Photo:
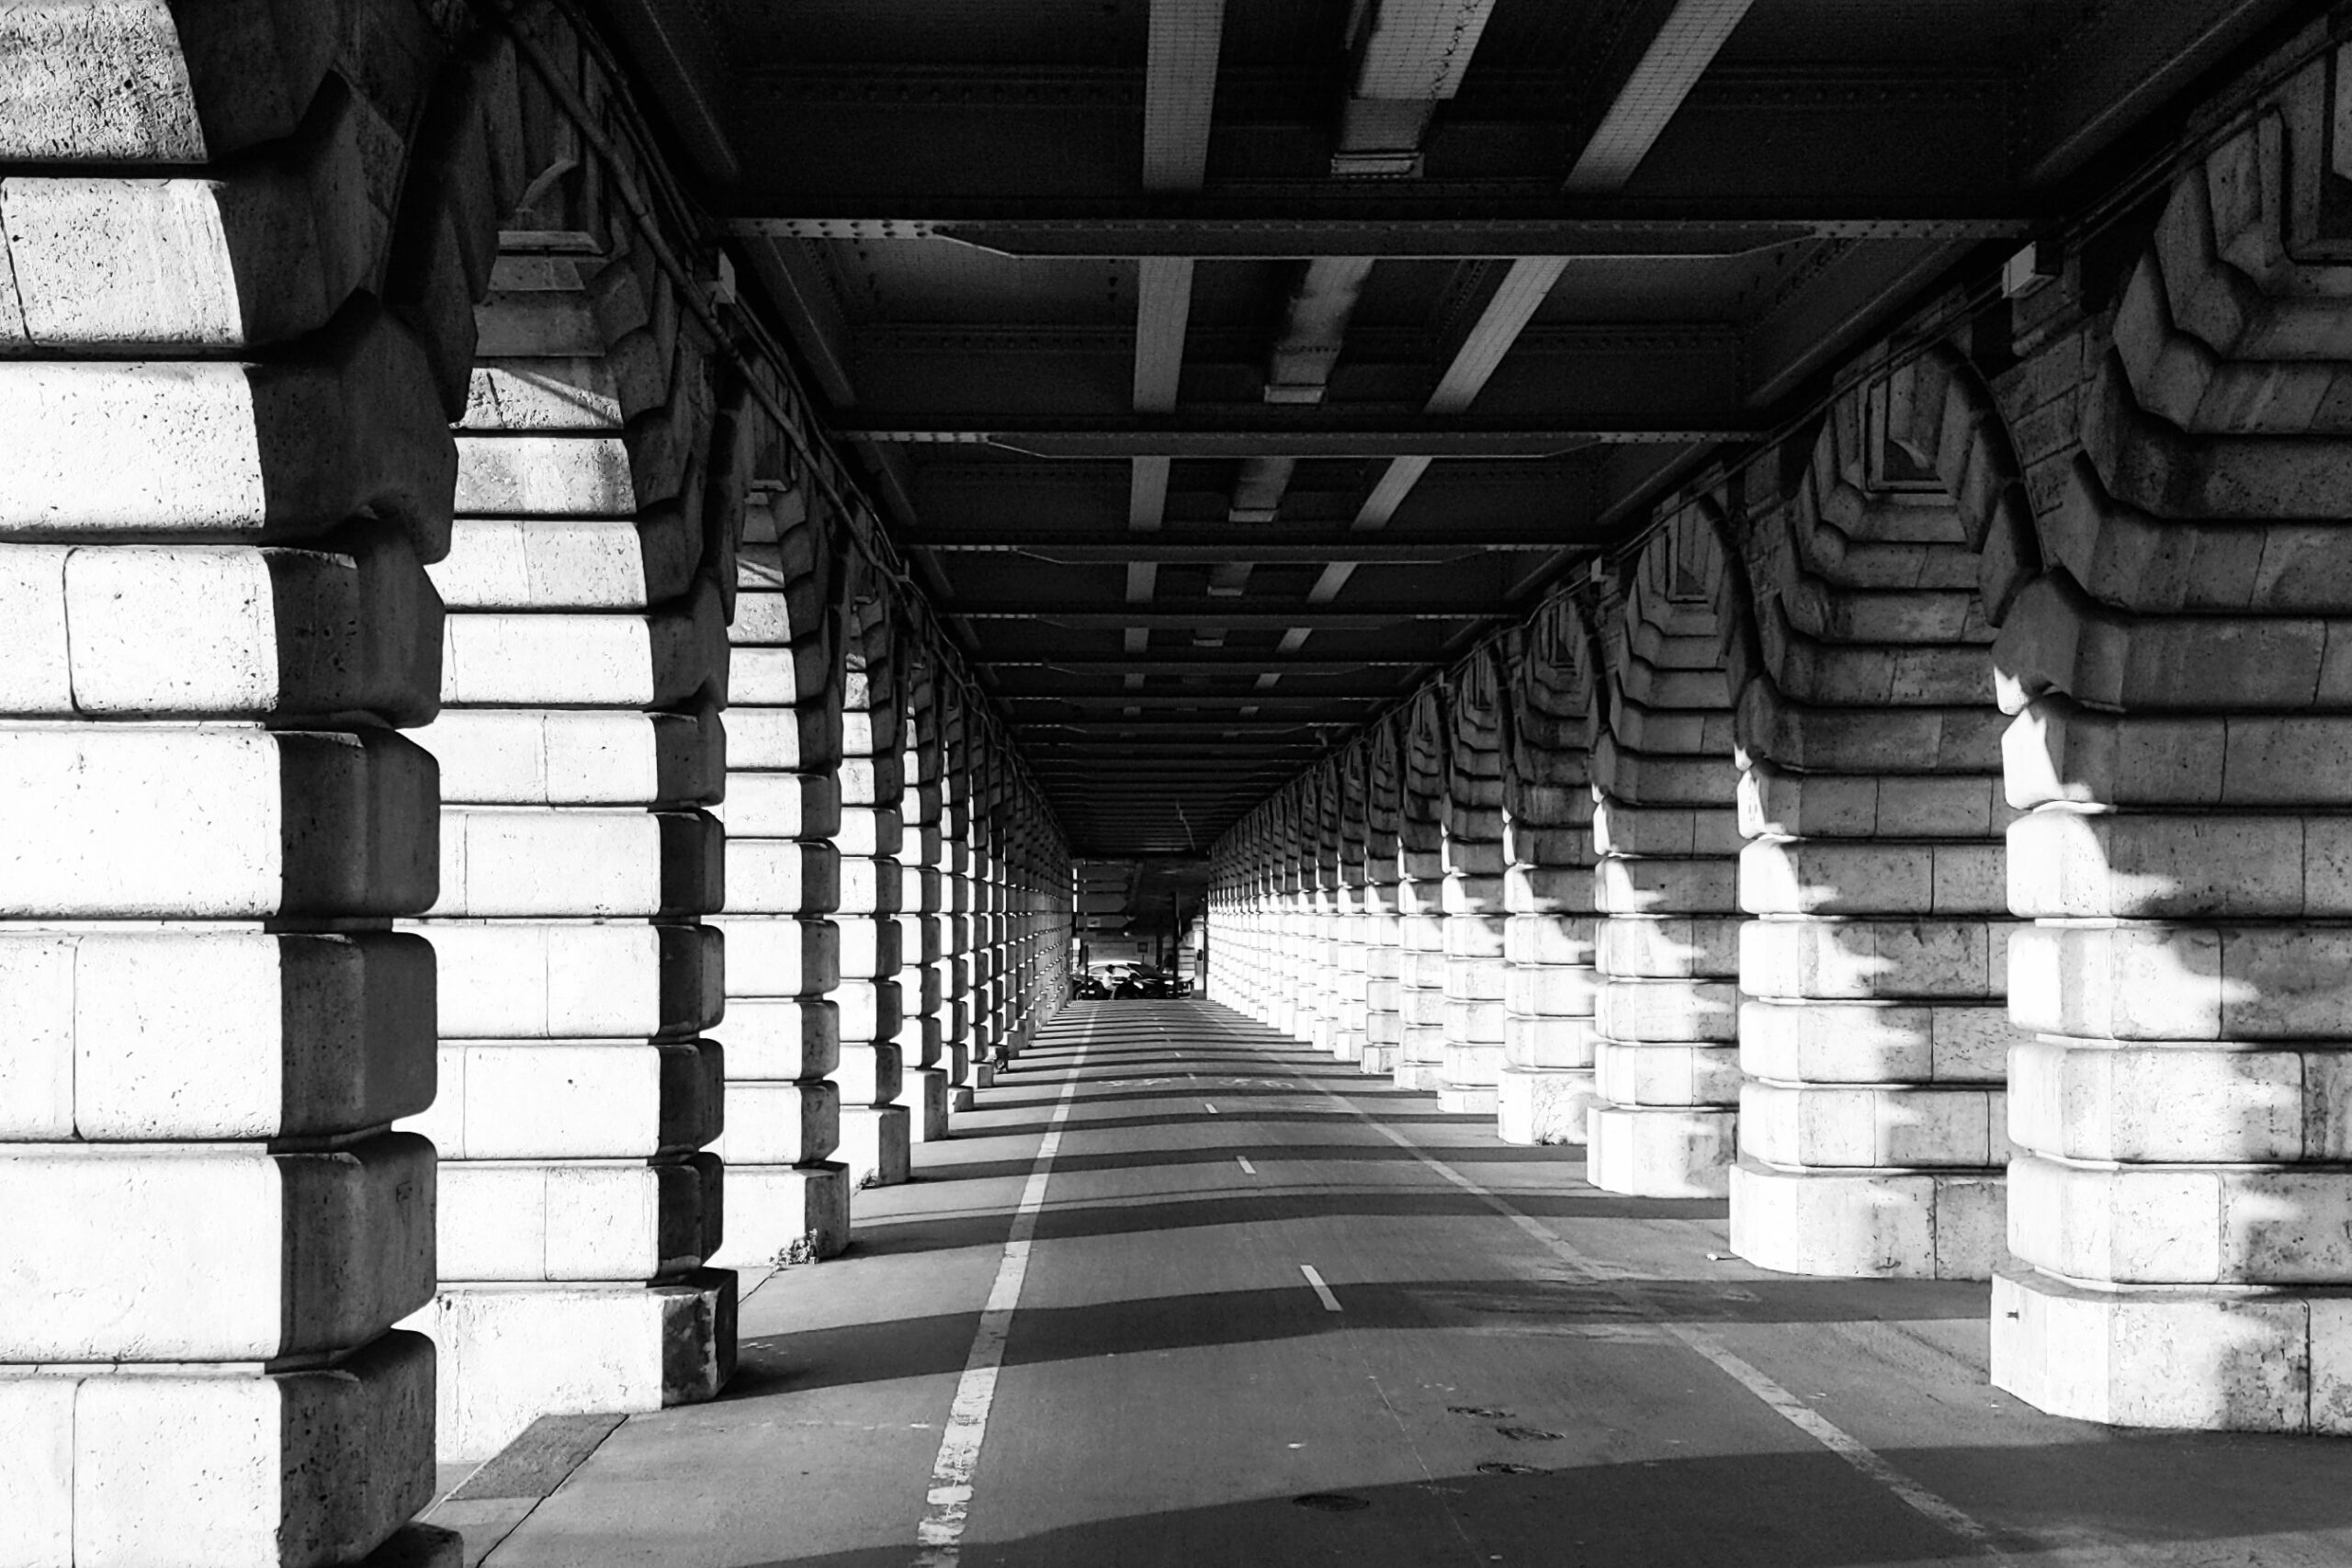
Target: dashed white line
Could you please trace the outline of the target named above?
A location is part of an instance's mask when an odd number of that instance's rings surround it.
[[[1036,1219],[1095,1027],[1092,1016],[1055,1106],[1015,1213],[1001,1262],[959,1383],[925,1497],[929,1508],[918,1527],[918,1544],[925,1549],[916,1560],[917,1568],[956,1568],[974,1489],[973,1485],[1004,1348],[1023,1284]]]
[[[1236,1155],[1236,1160],[1243,1171],[1253,1176],[1257,1174],[1256,1168],[1248,1157]]]
[[[1299,1080],[1363,1122],[1443,1179],[1473,1196],[1588,1278],[1617,1296],[1656,1326],[1732,1378],[1782,1417],[1860,1473],[1882,1485],[1916,1512],[1966,1541],[1982,1559],[2002,1563],[2018,1561],[2001,1547],[1991,1529],[1959,1507],[1917,1483],[1706,1332],[1666,1318],[1619,1269],[1589,1257],[1548,1227],[1319,1083],[1303,1077]],[[1300,1266],[1332,1312],[1339,1306],[1311,1267]]]
[[[1215,1104],[1204,1100],[1203,1103],[1209,1114],[1218,1114],[1218,1109]]]
[[[1298,1267],[1328,1312],[1340,1313],[1343,1309],[1335,1294],[1312,1265],[1302,1263]]]

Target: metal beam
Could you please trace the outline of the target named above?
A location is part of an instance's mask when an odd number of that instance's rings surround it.
[[[1063,542],[1032,536],[978,541],[945,540],[936,536],[904,539],[909,547],[947,554],[1017,554],[1067,565],[1114,564],[1138,560],[1169,563],[1213,563],[1246,558],[1256,564],[1319,563],[1337,560],[1411,564],[1442,562],[1484,553],[1556,550],[1566,546],[1559,537],[1430,539],[1320,540],[1293,536],[1264,543],[1243,533],[1224,543],[1174,542],[1150,536],[1129,543]]]
[[[1461,423],[1379,415],[1349,407],[1236,409],[1231,418],[1213,423],[1184,415],[1158,419],[941,415],[893,420],[887,412],[862,412],[855,423],[836,431],[842,438],[922,445],[987,446],[1040,457],[1099,460],[1148,456],[1232,460],[1255,457],[1324,457],[1543,458],[1566,456],[1598,445],[1747,439],[1763,433],[1750,419],[1729,411],[1689,412],[1685,416],[1594,418],[1530,426]]]
[[[1224,14],[1224,0],[1150,0],[1148,30],[1142,186],[1149,192],[1198,190],[1204,176]]]
[[[1678,0],[1614,98],[1566,177],[1564,189],[1574,195],[1597,195],[1616,192],[1628,183],[1724,42],[1748,11],[1752,0]]]
[[[2030,232],[2045,217],[2020,198],[2000,203],[1951,201],[1935,195],[1870,199],[1730,195],[1707,198],[1633,202],[1576,199],[1423,181],[1399,186],[1384,183],[1374,197],[1359,182],[1222,187],[1193,197],[1154,197],[1151,201],[994,199],[945,195],[862,211],[842,201],[829,213],[797,199],[798,216],[742,214],[728,223],[737,236],[852,240],[947,239],[1009,254],[1087,258],[1159,255],[1216,260],[1351,255],[1403,260],[1494,257],[1716,257],[1739,255],[1807,239],[1997,239]]]
[[[1326,605],[1296,605],[1275,609],[1242,609],[1238,599],[1174,605],[1162,602],[1123,609],[1086,610],[1046,604],[1015,606],[956,604],[952,614],[970,621],[1049,621],[1075,628],[1168,627],[1217,626],[1238,629],[1310,625],[1319,629],[1379,630],[1404,621],[1459,621],[1502,615],[1508,607],[1498,603],[1446,607],[1418,604],[1372,606],[1352,604],[1341,611]]]

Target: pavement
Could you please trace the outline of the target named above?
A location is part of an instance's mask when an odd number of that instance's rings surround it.
[[[434,1520],[466,1531],[468,1568],[660,1565],[663,1568],[1539,1564],[1551,1568],[1829,1568],[1955,1563],[2339,1568],[2352,1562],[2352,1448],[2324,1438],[2129,1432],[2044,1416],[1989,1387],[1984,1284],[1827,1280],[1767,1273],[1730,1256],[1722,1203],[1623,1199],[1586,1186],[1576,1150],[1504,1145],[1487,1119],[1450,1115],[1209,1000],[1073,1003],[938,1145],[917,1145],[912,1182],[856,1195],[854,1245],[841,1258],[743,1281],[740,1372],[718,1402],[649,1415],[553,1418],[480,1472],[449,1471]]]

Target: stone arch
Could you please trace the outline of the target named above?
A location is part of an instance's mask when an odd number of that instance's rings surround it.
[[[1507,915],[1504,908],[1503,787],[1507,677],[1498,645],[1489,644],[1475,651],[1446,681],[1446,746],[1442,813],[1444,944],[1446,961],[1445,1044],[1436,1088],[1442,1111],[1493,1115],[1503,1054]]]
[[[1402,986],[1403,945],[1399,902],[1402,852],[1403,766],[1397,716],[1392,714],[1375,721],[1364,741],[1364,867],[1366,996],[1365,1040],[1359,1068],[1368,1075],[1393,1076],[1399,1059],[1403,1040]]]
[[[1394,1078],[1398,1088],[1435,1090],[1441,1080],[1445,1046],[1444,840],[1451,739],[1447,696],[1442,685],[1433,682],[1416,692],[1399,716],[1397,734],[1397,807],[1400,1015],[1404,1023]]]
[[[2009,931],[2001,837],[2006,824],[1990,644],[2036,549],[2018,468],[1991,400],[1966,362],[1939,345],[1865,382],[1832,405],[1791,493],[1750,496],[1745,543],[1755,594],[1758,661],[1740,693],[1741,907],[1757,919],[1741,930],[1741,1161],[1731,1188],[1736,1250],[1766,1266],[1805,1273],[1985,1278],[2000,1249],[2007,1027],[2004,955]]]
[[[1733,700],[1740,673],[1757,662],[1741,570],[1715,503],[1701,497],[1671,512],[1596,610],[1603,665],[1590,765],[1595,810],[1597,941],[1596,1081],[1601,1100],[1589,1115],[1589,1174],[1597,1187],[1649,1196],[1719,1196],[1727,1190],[1736,1108],[1737,838]]]
[[[2333,51],[2271,87],[2263,104],[2177,179],[2113,307],[2087,316],[2066,348],[2082,355],[2063,403],[2022,383],[2004,393],[2018,429],[2063,414],[2063,435],[2028,453],[2048,560],[2019,593],[1994,648],[2002,706],[2016,716],[2005,738],[2011,909],[2036,923],[2011,944],[2009,1014],[2036,1038],[2012,1052],[2008,1239],[2017,1263],[1994,1280],[1992,1374],[1996,1385],[2064,1415],[2149,1426],[2352,1431],[2333,1294],[2352,1280],[2340,1243],[2352,1200],[2346,1145],[2326,1107],[2352,1047],[2345,1006],[2352,939],[2334,851],[2352,806],[2352,698],[2326,649],[2345,635],[2346,424],[2336,398],[2352,348],[2352,272],[2323,244],[2325,130],[2337,101]]]
[[[1509,676],[1502,710],[1506,937],[1505,1050],[1498,1083],[1499,1134],[1509,1143],[1583,1145],[1589,1111],[1598,1099],[1594,1084],[1595,932],[1590,773],[1588,764],[1600,677],[1600,658],[1584,611],[1575,600],[1555,599],[1510,637],[1504,657]]]

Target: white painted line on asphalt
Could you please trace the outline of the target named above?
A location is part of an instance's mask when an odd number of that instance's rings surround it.
[[[1962,1509],[1917,1483],[1704,1331],[1669,1319],[1631,1285],[1623,1270],[1590,1258],[1541,1223],[1317,1081],[1302,1077],[1298,1079],[1366,1123],[1445,1180],[1470,1194],[1737,1382],[1786,1420],[1862,1474],[1878,1483],[1912,1509],[1968,1542],[1982,1559],[2004,1563],[2019,1561],[2000,1547],[1991,1529]],[[1338,1309],[1311,1269],[1305,1269],[1333,1311]]]
[[[1313,1266],[1303,1263],[1299,1266],[1302,1272],[1328,1312],[1338,1313],[1343,1310],[1337,1297]]]
[[[1256,1168],[1248,1157],[1240,1156],[1235,1156],[1236,1159],[1245,1173],[1254,1176],[1257,1174]]]
[[[1204,1100],[1204,1104],[1208,1113],[1213,1114],[1219,1114],[1218,1110],[1213,1103]]]
[[[1094,1031],[1095,1018],[1090,1014],[1077,1055],[1053,1110],[1014,1214],[1001,1262],[959,1383],[935,1461],[926,1499],[929,1509],[918,1528],[918,1544],[925,1549],[916,1560],[916,1568],[956,1568],[974,1489],[974,1482],[1004,1349],[1023,1287],[1037,1217]]]

